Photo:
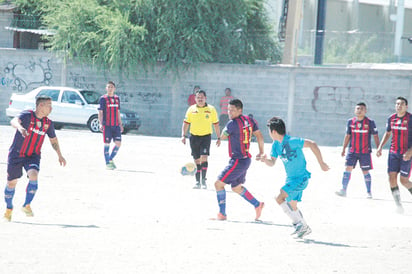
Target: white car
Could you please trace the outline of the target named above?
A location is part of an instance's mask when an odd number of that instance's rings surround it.
[[[34,110],[36,97],[42,95],[46,95],[52,98],[52,112],[49,116],[54,123],[56,129],[60,129],[65,125],[86,125],[93,132],[99,132],[98,110],[100,94],[94,91],[77,89],[68,87],[42,86],[31,91],[25,94],[17,94],[13,93],[10,99],[9,105],[6,111],[6,115],[11,118],[15,117],[23,110],[29,109]],[[138,129],[142,123],[137,113],[121,108],[121,116],[125,133],[132,129]]]

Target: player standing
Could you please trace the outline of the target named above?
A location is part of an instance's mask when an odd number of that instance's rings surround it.
[[[215,183],[215,187],[217,194],[217,199],[219,207],[219,212],[217,216],[217,220],[226,220],[226,196],[225,185],[231,185],[232,190],[240,195],[251,204],[254,206],[256,213],[255,221],[260,218],[264,203],[259,201],[243,186],[246,177],[247,171],[251,163],[250,145],[252,133],[257,137],[259,149],[259,153],[256,157],[256,160],[260,160],[260,156],[264,154],[264,143],[262,134],[259,129],[256,121],[246,116],[242,115],[243,107],[243,103],[238,99],[234,99],[229,102],[228,111],[229,118],[231,119],[227,124],[222,133],[221,138],[229,140],[229,154],[230,158],[229,163],[218,177],[218,179]]]
[[[9,150],[7,169],[7,184],[4,192],[6,205],[7,208],[4,217],[6,221],[11,221],[13,206],[13,199],[18,178],[22,177],[22,167],[26,170],[27,176],[29,180],[26,190],[26,197],[22,209],[26,216],[34,216],[33,212],[30,205],[38,189],[38,175],[40,168],[41,148],[46,135],[49,137],[52,147],[56,151],[60,165],[65,166],[66,162],[61,153],[57,137],[56,136],[53,122],[47,116],[52,112],[52,101],[50,97],[46,96],[40,96],[36,98],[36,107],[35,111],[30,110],[26,110],[22,112],[16,117],[11,120],[11,124],[16,130],[13,142]]]
[[[366,117],[367,108],[365,103],[361,102],[356,105],[354,110],[355,116],[347,121],[346,134],[344,138],[341,156],[345,156],[346,147],[349,145],[349,151],[347,155],[345,164],[346,168],[343,174],[342,183],[342,189],[335,194],[346,198],[346,193],[352,171],[358,161],[363,172],[367,193],[367,198],[372,199],[371,186],[371,176],[369,172],[373,167],[371,156],[372,149],[371,148],[371,136],[373,135],[376,146],[377,148],[379,145],[379,138],[377,129],[374,121]]]
[[[107,169],[112,170],[116,168],[116,167],[112,159],[116,156],[121,145],[121,134],[124,130],[123,127],[120,114],[120,98],[114,94],[116,89],[115,86],[115,82],[109,81],[106,85],[107,94],[100,97],[99,104],[98,113],[98,117],[100,124],[101,129],[103,133],[104,143],[104,155]],[[113,139],[115,145],[112,150],[109,155],[110,144]]]
[[[206,182],[206,178],[208,166],[208,156],[210,153],[210,149],[212,129],[212,124],[214,128],[216,135],[220,136],[219,122],[217,112],[213,106],[206,103],[206,93],[202,90],[198,90],[195,97],[196,103],[188,108],[182,126],[182,143],[186,145],[187,132],[190,125],[190,140],[191,154],[197,167],[197,171],[195,176],[196,180],[195,189],[200,189],[201,185],[205,190],[207,187]],[[216,144],[218,147],[220,144],[220,138],[218,137]]]
[[[295,234],[300,238],[312,232],[304,219],[302,214],[297,207],[297,203],[301,201],[303,189],[306,189],[311,174],[306,170],[306,162],[304,154],[302,150],[303,147],[309,147],[315,155],[322,170],[325,171],[329,170],[328,165],[324,162],[318,146],[314,141],[307,139],[292,137],[286,134],[286,127],[284,121],[277,117],[273,117],[268,122],[269,133],[273,141],[271,153],[271,158],[267,160],[266,155],[261,156],[261,161],[265,163],[269,166],[274,166],[278,157],[283,161],[287,176],[285,185],[281,188],[280,193],[276,199],[277,202],[284,211],[291,219],[295,228]]]
[[[391,136],[392,135],[391,145],[390,147],[388,159],[388,174],[391,191],[399,213],[403,213],[404,210],[401,203],[400,194],[397,179],[399,173],[400,175],[400,181],[409,191],[412,195],[412,184],[409,180],[411,165],[412,150],[409,149],[412,147],[412,119],[411,114],[407,112],[408,106],[408,102],[406,98],[402,97],[397,97],[395,107],[396,112],[388,117],[386,127],[386,131],[378,148],[377,153],[378,158],[382,155],[382,149]]]

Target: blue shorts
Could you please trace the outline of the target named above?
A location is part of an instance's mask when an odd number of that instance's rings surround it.
[[[346,166],[352,166],[354,169],[356,166],[356,164],[359,160],[360,168],[363,170],[369,170],[373,169],[372,161],[370,153],[348,153],[346,157],[345,167]]]
[[[300,177],[292,178],[288,178],[286,183],[285,184],[282,188],[288,195],[286,199],[287,202],[293,201],[297,201],[300,202],[302,197],[303,190],[307,188],[308,182],[309,177],[310,179],[310,174],[308,171],[307,175]]]
[[[226,184],[230,184],[232,188],[244,183],[245,181],[247,171],[251,163],[251,159],[249,158],[245,158],[243,159],[230,159],[229,163],[221,173],[218,177],[218,179]]]
[[[26,172],[31,169],[34,169],[38,171],[40,170],[40,156],[36,154],[34,154],[31,156],[24,157],[20,157],[13,155],[9,154],[8,158],[7,171],[7,180],[9,181],[20,178],[22,175],[22,168],[24,168]]]
[[[411,164],[412,160],[404,161],[403,159],[403,155],[401,154],[393,153],[389,153],[388,162],[388,173],[393,172],[400,173],[400,175],[404,177],[408,177],[410,176]]]
[[[103,130],[104,143],[109,143],[112,141],[110,140],[117,141],[121,141],[121,131],[119,126],[105,126],[104,125]]]

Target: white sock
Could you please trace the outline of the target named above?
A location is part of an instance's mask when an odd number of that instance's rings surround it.
[[[295,212],[290,205],[290,204],[285,201],[281,204],[280,205],[283,210],[291,219],[294,225],[300,222],[305,223],[305,222],[301,213],[298,208]]]

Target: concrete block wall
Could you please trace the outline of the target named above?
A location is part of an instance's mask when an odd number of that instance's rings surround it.
[[[62,59],[44,51],[30,50],[0,50],[0,90],[2,94],[0,102],[0,121],[4,123],[8,120],[4,112],[12,92],[27,92],[40,85],[63,85],[105,92],[105,85],[108,80],[114,80],[117,86],[117,92],[122,101],[122,107],[134,110],[140,114],[142,121],[141,134],[163,136],[180,136],[180,131],[187,105],[187,98],[192,91],[194,85],[199,85],[206,91],[208,102],[218,108],[220,97],[224,95],[224,88],[231,87],[234,96],[244,101],[244,114],[252,113],[259,124],[267,142],[271,142],[265,126],[267,120],[274,115],[284,118],[288,126],[288,133],[316,140],[321,145],[341,146],[344,134],[346,120],[353,116],[354,105],[361,100],[368,104],[368,115],[376,121],[381,137],[384,132],[386,119],[394,110],[395,98],[400,95],[412,100],[412,69],[383,69],[315,67],[293,67],[248,65],[203,64],[193,70],[182,72],[179,79],[163,72],[160,63],[154,72],[138,72],[121,75],[99,70],[93,67],[72,62],[63,67]]]

